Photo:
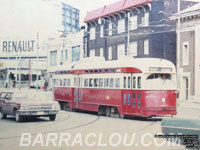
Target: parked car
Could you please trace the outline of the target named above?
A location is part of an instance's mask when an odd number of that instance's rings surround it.
[[[17,91],[9,91],[7,92],[3,91],[5,92],[0,92],[0,116],[2,119],[6,119],[8,114],[9,115],[15,116],[16,121],[19,122],[24,121],[22,120],[26,118],[24,117],[49,117],[50,120],[53,121],[56,119],[56,114],[59,112],[60,108],[58,102],[51,100],[46,100],[46,98],[44,95],[40,94],[31,94],[33,93],[28,94],[27,92]]]

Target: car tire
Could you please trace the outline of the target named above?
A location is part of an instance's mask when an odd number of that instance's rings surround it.
[[[7,117],[8,116],[4,113],[2,112],[4,111],[0,110],[0,118],[2,119],[6,119]]]
[[[55,121],[56,117],[56,115],[49,115],[49,118],[51,121]]]
[[[23,121],[23,117],[21,116],[17,110],[15,112],[15,118],[16,122],[22,122]]]

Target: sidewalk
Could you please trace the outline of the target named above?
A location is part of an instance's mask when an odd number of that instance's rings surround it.
[[[193,101],[187,100],[189,101],[178,101],[177,103],[177,107],[187,108],[200,109],[200,101]]]

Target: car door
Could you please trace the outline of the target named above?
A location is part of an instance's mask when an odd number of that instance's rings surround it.
[[[7,94],[7,92],[2,92],[0,98],[0,103],[1,111],[6,114],[7,114],[7,111],[6,106],[7,102],[5,98]]]
[[[16,104],[12,98],[13,94],[14,93],[8,93],[6,96],[6,110],[8,115],[14,115],[14,107],[16,107]]]

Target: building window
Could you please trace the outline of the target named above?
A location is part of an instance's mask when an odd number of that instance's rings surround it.
[[[125,44],[121,44],[117,46],[118,59],[119,57],[120,59],[120,57],[125,55]]]
[[[149,26],[149,12],[146,12],[142,18],[142,25],[145,27]]]
[[[134,30],[137,29],[138,23],[138,17],[137,16],[134,16],[130,17],[130,30]]]
[[[90,52],[90,57],[95,57],[95,49],[91,49]]]
[[[61,63],[65,62],[64,61],[64,53],[65,52],[61,51]]]
[[[108,49],[108,59],[111,60],[112,60],[112,49],[111,45]]]
[[[100,57],[103,57],[103,48],[100,48]]]
[[[80,60],[80,46],[74,46],[76,47],[72,47],[72,62],[75,62]]]
[[[109,23],[108,34],[110,37],[112,34],[112,23]]]
[[[145,40],[144,41],[144,55],[149,55],[149,40],[147,39]]]
[[[188,65],[189,63],[189,42],[184,42],[183,45],[183,65]]]
[[[125,32],[125,19],[122,19],[118,21],[118,33],[122,33]]]
[[[100,37],[102,38],[104,35],[104,26],[102,24],[100,27]]]
[[[145,18],[144,22],[144,26],[149,26],[149,12],[146,12],[144,15],[144,20]]]
[[[90,28],[90,40],[94,40],[95,38],[95,27],[91,27],[93,28]]]
[[[57,51],[51,51],[50,54],[50,65],[52,66],[56,66],[57,62]]]
[[[67,62],[68,58],[68,50],[65,50],[65,59]]]
[[[130,45],[130,56],[137,56],[137,42],[131,42]]]

